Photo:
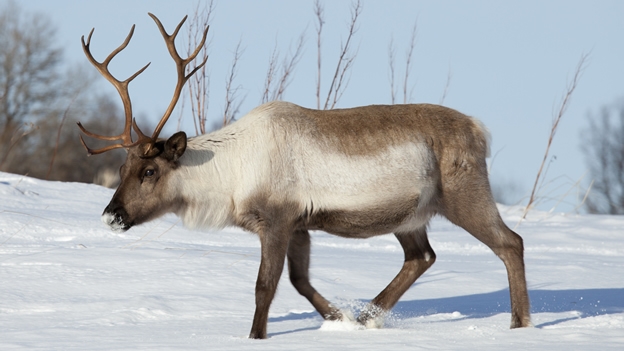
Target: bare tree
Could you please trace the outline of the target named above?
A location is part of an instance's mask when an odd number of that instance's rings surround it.
[[[189,93],[191,110],[193,118],[196,134],[204,134],[210,131],[207,126],[209,106],[210,80],[207,65],[203,65],[191,79],[187,87]],[[226,76],[225,87],[226,92],[222,117],[221,126],[212,124],[212,128],[218,128],[226,125],[234,121],[245,98],[240,95],[243,88],[242,85],[235,84],[238,72],[238,65],[244,50],[242,47],[242,40],[239,40],[233,54],[233,58],[228,75]],[[201,6],[202,2],[198,2],[195,10],[189,22],[187,50],[189,54],[199,45],[203,36],[204,29],[208,27],[215,8],[214,0],[210,0]],[[188,72],[195,70],[198,63],[202,62],[208,58],[208,48],[209,42],[207,41],[203,50],[202,50],[200,59],[190,64],[187,68]],[[180,126],[182,115],[182,111],[178,123]]]
[[[284,57],[281,63],[277,43],[270,59],[263,94],[261,98],[261,102],[281,99],[292,79],[295,67],[301,58],[305,40],[303,32],[298,40],[294,50]],[[209,131],[206,123],[208,118],[210,78],[206,66],[202,66],[200,70],[192,77],[187,89],[190,97],[190,103],[196,134],[203,134]],[[225,81],[225,99],[221,125],[212,125],[213,129],[227,125],[235,119],[245,98],[241,94],[243,87],[236,83],[239,62],[243,54],[242,42],[240,39],[233,53],[232,62]],[[188,31],[188,50],[195,50],[203,35],[203,29],[208,26],[215,8],[214,1],[210,0],[201,7],[199,2],[189,22]],[[205,47],[202,53],[204,59],[208,58],[208,51]],[[178,127],[181,123],[182,111],[178,121]],[[188,70],[194,70],[195,66],[189,65]]]
[[[405,66],[403,78],[402,93],[403,91],[403,103],[405,104],[412,101],[413,93],[413,85],[410,87],[409,81],[412,67],[413,53],[415,48],[417,36],[417,22],[415,22],[412,28],[411,38],[405,53]],[[394,42],[393,38],[391,38],[390,43],[388,47],[389,69],[390,70],[389,75],[391,98],[391,103],[395,105],[396,101],[397,93],[395,61],[396,60]]]
[[[586,205],[587,210],[591,213],[618,214],[624,214],[624,99],[613,104],[603,107],[598,115],[589,114],[589,129],[583,133],[583,150],[586,157],[586,161],[593,183]]]
[[[119,167],[124,161],[126,154],[123,150],[116,150],[99,157],[88,157],[82,148],[78,137],[78,133],[75,122],[79,119],[95,131],[104,134],[112,134],[119,131],[113,128],[122,123],[122,109],[111,95],[98,95],[100,96],[79,97],[73,104],[69,105],[61,118],[51,119],[52,123],[42,128],[49,131],[40,136],[41,149],[44,149],[43,145],[48,145],[48,149],[41,152],[40,156],[42,164],[46,169],[46,178],[55,180],[93,182],[100,173],[112,173],[116,175]],[[100,147],[105,145],[94,141],[92,146]],[[36,172],[41,173],[42,169]]]
[[[0,9],[0,170],[34,177],[58,180],[91,182],[97,170],[104,168],[117,168],[125,155],[115,154],[99,159],[87,157],[81,148],[74,123],[79,115],[82,120],[109,128],[109,120],[117,115],[119,110],[106,96],[97,97],[86,93],[92,81],[90,71],[85,71],[82,65],[73,65],[66,73],[61,66],[62,50],[55,46],[55,28],[44,15],[23,12],[15,3],[9,2]]]
[[[279,58],[279,54],[278,50],[277,41],[276,42],[270,58],[264,85],[263,94],[261,99],[261,103],[265,103],[271,99],[269,97],[274,89],[274,83],[275,77],[277,73],[277,62]]]
[[[242,89],[242,85],[235,85],[235,81],[238,71],[238,63],[244,51],[241,47],[242,43],[240,39],[234,51],[232,62],[229,73],[226,79],[226,86],[225,105],[223,114],[222,125],[225,126],[233,121],[238,113],[241,105],[244,100],[244,97],[241,98],[240,94]]]
[[[413,53],[415,46],[417,34],[417,22],[415,22],[412,29],[411,38],[408,48],[406,51],[406,63],[404,79],[403,86],[403,104],[408,103],[412,98],[413,92],[413,88],[408,88],[409,77],[411,70]]]
[[[261,101],[263,103],[276,100],[281,100],[286,90],[292,79],[295,68],[301,57],[305,41],[305,33],[302,33],[299,37],[295,49],[285,56],[281,64],[278,64],[280,56],[276,43],[270,58]],[[279,70],[279,76],[277,76]]]
[[[322,58],[321,54],[322,44],[321,36],[324,23],[324,9],[319,0],[315,0],[314,7],[314,13],[316,17],[317,21],[315,24],[317,35],[317,74],[316,91],[317,109],[321,109],[321,78]]]
[[[352,52],[351,46],[353,38],[358,29],[358,19],[362,11],[362,3],[358,0],[352,3],[351,15],[351,19],[349,23],[349,29],[346,40],[342,43],[335,71],[328,90],[323,109],[333,109],[341,97],[348,84],[347,74],[352,66],[357,53]],[[314,10],[317,20],[316,26],[317,30],[317,44],[318,56],[317,67],[318,71],[317,78],[317,87],[316,91],[317,99],[317,108],[321,109],[321,51],[322,43],[321,39],[322,29],[324,22],[324,9],[319,0],[316,0]]]
[[[208,74],[207,65],[203,65],[190,79],[186,87],[189,93],[191,110],[196,133],[197,135],[204,134],[208,131],[206,127],[206,122],[208,118],[210,75]],[[214,9],[214,0],[206,2],[198,2],[194,12],[188,23],[188,31],[187,56],[189,56],[201,42],[204,29],[210,25],[211,19]],[[205,61],[208,57],[208,48],[210,42],[206,41],[204,48],[200,54],[198,60],[193,62],[187,66],[187,74],[196,69],[197,65]],[[203,7],[199,6],[203,3]]]
[[[43,15],[23,13],[15,3],[9,1],[0,11],[0,170],[11,171],[14,164],[23,163],[23,158],[16,152],[25,145],[36,129],[36,121],[57,105],[60,90],[58,69],[61,51],[49,38],[55,37],[55,29]]]
[[[396,104],[396,94],[395,71],[395,54],[396,50],[394,46],[394,40],[391,36],[390,42],[388,46],[389,72],[389,78],[391,98],[391,104]]]

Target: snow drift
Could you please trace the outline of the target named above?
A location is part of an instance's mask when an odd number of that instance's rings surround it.
[[[254,289],[259,261],[259,241],[254,235],[232,228],[217,232],[194,232],[183,228],[172,215],[120,234],[109,231],[100,221],[100,215],[113,191],[93,185],[44,181],[0,172],[0,350],[32,349],[85,350],[202,350],[206,349],[237,350],[390,349],[394,350],[435,349],[497,350],[509,347],[555,350],[586,349],[621,349],[624,345],[624,217],[532,212],[516,231],[523,237],[534,328],[509,330],[509,296],[504,265],[490,250],[461,229],[441,219],[434,220],[429,231],[430,242],[438,257],[435,265],[418,280],[386,318],[382,329],[363,329],[348,323],[324,322],[308,302],[295,291],[284,273],[269,319],[269,340],[259,341],[247,339],[254,308]],[[403,252],[392,235],[363,240],[344,239],[316,231],[313,235],[311,271],[313,285],[336,305],[354,315],[392,279],[402,266]],[[512,228],[519,221],[521,209],[500,207],[502,216]]]

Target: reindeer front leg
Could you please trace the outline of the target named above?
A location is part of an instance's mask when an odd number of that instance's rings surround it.
[[[252,326],[249,338],[262,339],[267,338],[267,328],[269,308],[275,294],[283,269],[289,241],[291,230],[285,230],[270,229],[263,230],[259,233],[261,244],[261,260],[255,289],[256,307]]]

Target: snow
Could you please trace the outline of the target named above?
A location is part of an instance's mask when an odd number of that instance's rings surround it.
[[[351,322],[324,322],[308,302],[295,291],[284,274],[269,316],[269,340],[248,340],[254,308],[254,287],[259,261],[259,242],[254,235],[233,228],[212,232],[195,232],[184,229],[173,215],[121,233],[111,232],[99,219],[113,191],[93,185],[44,181],[0,172],[0,350],[62,350],[293,350],[344,349],[391,350],[435,349],[448,350],[499,350],[503,348],[557,350],[583,349],[624,350],[624,217],[533,212],[517,229],[525,241],[526,264],[534,328],[510,330],[509,300],[504,265],[491,251],[462,230],[439,218],[432,221],[430,239],[438,260],[403,297],[379,329],[365,329]],[[345,239],[318,232],[313,233],[312,283],[325,297],[353,316],[390,281],[402,266],[403,252],[393,235],[363,240]],[[518,223],[522,210],[514,207],[500,207],[502,215],[512,228]]]

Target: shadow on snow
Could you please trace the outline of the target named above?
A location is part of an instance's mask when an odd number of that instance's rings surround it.
[[[624,312],[624,288],[605,289],[555,290],[530,290],[531,314],[544,313],[558,313],[575,311],[579,313],[578,317],[572,319],[603,315]],[[460,319],[484,318],[503,313],[510,313],[509,290],[506,289],[489,293],[433,299],[405,301],[399,301],[392,311],[393,319],[404,319],[435,314],[459,312],[465,318]],[[570,319],[569,318],[535,326],[539,328],[560,323]]]
[[[624,312],[624,288],[612,288],[608,289],[553,290],[529,290],[531,302],[531,314],[544,313],[579,312],[578,317],[562,319],[538,325],[535,327],[540,328],[561,323],[573,319]],[[392,311],[392,319],[396,321],[423,316],[458,312],[462,314],[462,319],[486,318],[501,313],[510,313],[509,291],[506,289],[488,293],[442,298],[405,301],[399,301]],[[303,313],[291,313],[284,316],[269,318],[269,322],[275,322],[313,318],[321,318],[316,312],[305,312]],[[362,300],[360,305],[365,306],[369,301]],[[306,330],[315,328],[304,328]]]

